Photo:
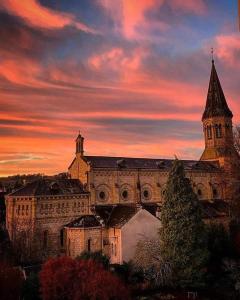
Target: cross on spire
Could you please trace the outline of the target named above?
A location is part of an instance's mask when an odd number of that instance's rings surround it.
[[[213,64],[214,62],[214,50],[212,46],[211,50],[212,62]]]

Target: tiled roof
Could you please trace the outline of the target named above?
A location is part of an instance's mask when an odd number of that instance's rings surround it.
[[[213,117],[233,117],[233,115],[228,106],[221,86],[216,70],[213,60],[210,79],[208,92],[206,105],[204,113],[203,112],[202,120]]]
[[[104,206],[97,206],[96,209],[96,213],[104,222],[105,226],[110,227],[120,228],[132,218],[137,212],[138,211],[135,205],[119,205],[110,207]]]
[[[81,194],[85,193],[81,184],[79,180],[77,179],[45,179],[43,178],[30,183],[10,194],[8,195],[13,196],[34,196],[55,195],[62,195]]]
[[[227,217],[229,216],[229,205],[226,201],[220,200],[216,200],[211,202],[207,201],[200,201],[201,205],[202,203],[203,211],[203,218],[208,219],[216,218]]]
[[[64,226],[71,228],[82,228],[97,227],[101,227],[101,224],[94,215],[84,215],[86,216],[81,216],[81,217],[73,221],[66,225]]]
[[[84,156],[84,159],[94,168],[108,168],[131,169],[148,169],[169,170],[171,167],[174,160],[172,159],[161,159],[139,158],[116,157],[98,156]],[[211,162],[192,160],[182,160],[186,171],[187,170],[214,171],[219,171],[218,165],[219,166],[217,162]]]

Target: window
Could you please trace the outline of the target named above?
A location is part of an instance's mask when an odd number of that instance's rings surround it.
[[[123,199],[127,199],[128,197],[128,191],[126,190],[125,189],[122,193],[122,197]]]
[[[88,239],[87,242],[87,251],[90,252],[91,252],[91,239]]]
[[[197,189],[199,190],[197,192],[198,196],[202,196],[202,192],[201,189]]]
[[[212,139],[212,132],[211,125],[210,125],[208,126],[207,127],[207,137],[208,139]]]
[[[219,125],[215,125],[215,128],[216,138],[221,138],[222,136],[222,128],[221,124],[217,124]]]
[[[143,188],[142,195],[143,199],[146,200],[150,200],[151,198],[151,192],[149,188],[145,188],[144,190]]]
[[[60,232],[60,244],[62,248],[64,245],[64,229],[61,229]]]
[[[106,196],[105,192],[103,191],[102,190],[99,194],[99,198],[102,200],[104,200]]]
[[[144,198],[148,198],[149,197],[149,193],[148,190],[144,190],[143,194],[144,196]]]
[[[46,229],[43,233],[43,249],[46,249],[48,245],[48,232]]]

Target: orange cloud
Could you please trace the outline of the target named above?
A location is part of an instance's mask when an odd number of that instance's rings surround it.
[[[0,7],[8,12],[8,13],[13,14],[23,19],[32,26],[45,29],[60,29],[66,26],[73,26],[80,30],[91,33],[95,33],[95,31],[83,23],[76,20],[73,15],[65,13],[55,11],[49,8],[43,6],[36,0],[1,0]]]

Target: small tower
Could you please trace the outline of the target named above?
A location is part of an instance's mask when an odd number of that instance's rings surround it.
[[[221,166],[226,167],[227,162],[233,162],[236,158],[238,161],[239,157],[234,147],[233,133],[232,126],[232,119],[233,115],[227,104],[215,67],[214,60],[212,60],[212,67],[208,91],[206,105],[202,118],[204,135],[205,139],[205,149],[201,157],[201,160],[219,160]]]
[[[82,136],[81,135],[79,131],[78,137],[76,139],[76,155],[78,155],[83,156],[84,154],[84,137]]]

